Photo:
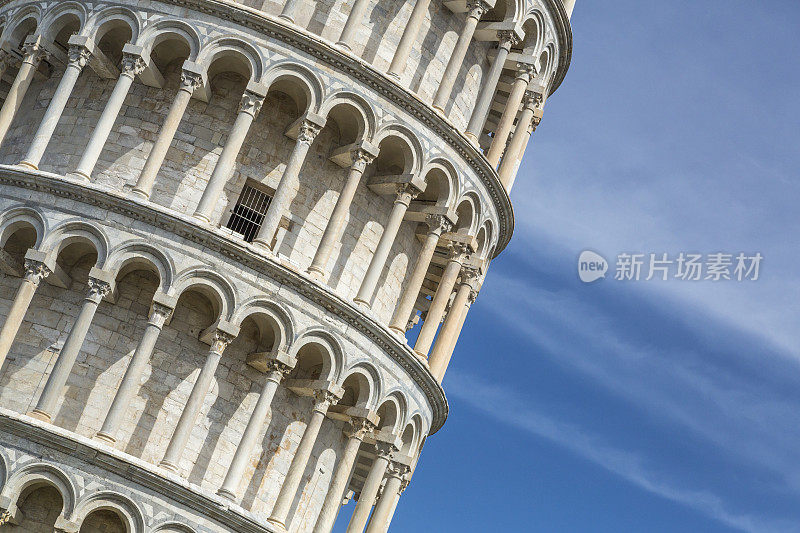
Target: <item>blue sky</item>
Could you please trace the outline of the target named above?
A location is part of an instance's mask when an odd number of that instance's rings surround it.
[[[575,53],[565,83],[547,103],[543,122],[533,138],[512,194],[518,225],[510,247],[496,260],[470,316],[445,381],[452,413],[443,430],[428,440],[412,484],[402,497],[392,531],[683,532],[800,532],[800,274],[800,182],[800,101],[800,3],[793,0],[763,2],[722,0],[656,2],[579,0],[573,18]],[[577,255],[589,247],[612,261],[619,252],[760,252],[764,257],[758,282],[623,282],[607,279],[586,286],[577,279]]]

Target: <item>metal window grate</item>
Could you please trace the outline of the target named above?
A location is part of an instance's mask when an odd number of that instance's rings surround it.
[[[237,233],[241,234],[246,242],[251,242],[256,236],[272,199],[271,195],[261,190],[250,185],[246,185],[240,195],[236,205],[232,211],[226,227]]]

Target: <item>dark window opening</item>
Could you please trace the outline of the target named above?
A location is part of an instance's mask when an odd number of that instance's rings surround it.
[[[246,242],[251,242],[257,235],[263,221],[268,208],[272,199],[272,195],[248,182],[243,189],[235,206],[232,211],[226,227],[231,230],[241,235]]]

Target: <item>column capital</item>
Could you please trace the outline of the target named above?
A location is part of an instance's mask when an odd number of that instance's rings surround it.
[[[275,377],[279,377],[279,379],[282,379],[290,374],[293,369],[293,366],[285,362],[278,359],[269,359],[264,363],[265,367],[265,373],[270,374],[276,374]]]
[[[400,461],[394,460],[390,460],[389,464],[386,471],[386,477],[402,478],[410,471],[410,467],[406,464]]]
[[[403,493],[408,487],[411,481],[409,473],[402,478],[401,483],[400,489],[398,491],[398,495],[402,495]]]
[[[466,255],[469,253],[470,249],[468,243],[456,242],[450,242],[447,247],[449,252],[448,255],[448,260],[453,261],[462,262],[466,259]]]
[[[210,351],[218,354],[222,354],[226,347],[234,340],[235,336],[232,334],[218,329],[212,335],[210,347]]]
[[[524,81],[529,84],[530,82],[537,73],[535,65],[527,63],[518,62],[516,65],[515,79]]]
[[[390,461],[392,453],[396,452],[397,448],[394,443],[388,442],[381,440],[376,440],[375,445],[375,450],[377,458],[381,458]]]
[[[428,226],[428,233],[440,235],[452,231],[453,224],[445,214],[427,214],[425,218],[425,222]]]
[[[534,109],[540,106],[543,100],[543,93],[533,90],[526,90],[523,97],[523,108]]]
[[[403,183],[396,186],[396,195],[395,204],[400,203],[408,206],[414,198],[416,198],[422,191],[417,186],[412,183]]]
[[[363,440],[367,434],[374,431],[376,426],[369,419],[362,417],[351,417],[350,421],[344,432],[347,438],[355,438],[359,440]]]
[[[467,4],[466,4],[468,16],[476,19],[480,19],[483,15],[491,9],[488,3],[482,0],[468,0]]]
[[[264,97],[249,90],[245,90],[240,101],[238,112],[241,113],[245,113],[249,114],[255,118],[260,112],[264,99]]]
[[[47,277],[51,272],[50,268],[43,262],[37,260],[26,258],[24,261],[25,279],[37,285],[41,282],[41,280]]]
[[[190,71],[191,70],[182,69],[180,79],[180,90],[183,90],[192,93],[203,84],[203,77],[201,73]]]
[[[158,302],[153,302],[149,319],[149,323],[161,329],[173,311],[173,308]]]
[[[131,52],[123,51],[123,55],[121,67],[121,75],[124,75],[133,78],[138,75],[145,69],[146,65],[144,58],[140,55]]]
[[[362,147],[359,147],[351,151],[351,156],[352,164],[351,166],[353,169],[363,173],[367,165],[368,165],[375,159],[375,155],[371,153]]]
[[[81,69],[85,67],[92,55],[92,54],[88,47],[83,44],[69,43],[68,56],[69,65],[73,65]]]
[[[111,292],[112,288],[111,284],[108,282],[97,278],[89,277],[87,284],[89,288],[87,298],[93,302],[98,303]]]
[[[517,32],[511,28],[507,30],[498,30],[497,34],[499,41],[499,47],[503,48],[504,47],[509,49],[513,46],[519,44],[521,40]]]
[[[321,126],[310,120],[304,120],[300,126],[299,133],[297,139],[297,143],[304,143],[308,145],[312,144],[314,140],[321,130]]]
[[[23,56],[23,62],[28,62],[34,65],[38,64],[40,61],[49,57],[49,53],[42,45],[41,41],[38,39],[29,39],[31,40],[26,40],[22,47],[24,53]]]
[[[343,394],[343,389],[332,390],[329,388],[324,389],[319,389],[313,392],[314,404],[313,410],[318,411],[325,414],[330,406],[338,402],[341,398]]]
[[[472,266],[463,266],[461,272],[461,280],[462,284],[469,285],[473,290],[477,290],[478,285],[480,277],[480,273],[478,269]]]

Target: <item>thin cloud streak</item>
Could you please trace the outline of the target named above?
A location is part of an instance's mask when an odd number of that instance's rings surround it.
[[[794,530],[795,523],[789,521],[775,520],[761,516],[735,513],[727,510],[725,502],[718,496],[708,491],[687,489],[676,486],[649,469],[644,459],[638,454],[606,445],[599,437],[590,434],[573,425],[557,421],[531,408],[521,395],[510,392],[506,386],[501,387],[487,383],[470,376],[455,373],[448,376],[449,393],[500,422],[558,445],[622,478],[647,492],[693,509],[730,527],[750,533],[782,533]]]
[[[783,480],[783,492],[800,493],[800,473],[790,467],[799,460],[795,443],[800,436],[795,428],[800,427],[797,405],[771,397],[770,391],[762,389],[756,384],[737,379],[731,388],[731,377],[718,378],[715,365],[702,366],[702,357],[671,346],[669,339],[650,344],[638,343],[616,331],[613,324],[599,317],[598,309],[566,292],[552,293],[529,288],[525,282],[498,275],[496,280],[505,286],[499,292],[509,296],[501,301],[490,298],[485,301],[499,312],[511,307],[525,311],[511,314],[507,319],[511,328],[531,341],[537,352],[592,378],[594,382],[629,402],[633,408],[679,425],[712,444],[722,453],[769,470]],[[734,346],[729,353],[731,358],[737,357]],[[549,309],[559,309],[558,314],[550,313]]]

